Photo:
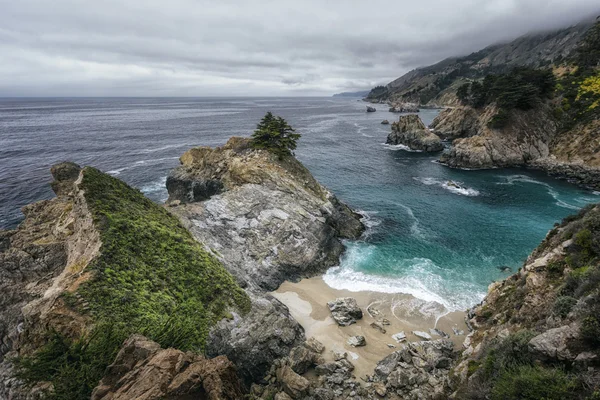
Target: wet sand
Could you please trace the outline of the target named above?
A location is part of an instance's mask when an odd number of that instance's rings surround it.
[[[357,292],[333,289],[326,284],[321,277],[309,278],[296,283],[285,282],[272,294],[287,306],[293,316],[305,329],[307,338],[314,337],[324,344],[326,348],[324,356],[327,361],[333,360],[332,350],[348,352],[348,358],[355,366],[354,375],[358,378],[373,374],[373,369],[380,360],[397,349],[400,344],[393,339],[391,335],[404,331],[408,341],[421,341],[411,331],[423,331],[429,333],[430,328],[436,328],[448,334],[456,347],[461,346],[468,332],[464,319],[465,312],[447,313],[443,306],[437,303],[423,301],[407,294],[393,294],[365,291]],[[326,303],[340,297],[354,297],[363,312],[363,318],[355,324],[343,327],[337,325],[331,315]],[[345,343],[352,335],[363,335],[366,339],[366,346],[354,348]],[[384,326],[386,334],[370,326],[371,323],[384,318],[390,321],[390,325]],[[454,335],[453,328],[464,331],[464,335]],[[432,339],[440,339],[437,335],[431,333]],[[387,344],[393,344],[397,348],[390,348]]]

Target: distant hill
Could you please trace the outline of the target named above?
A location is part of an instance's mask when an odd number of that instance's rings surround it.
[[[334,94],[333,97],[360,97],[362,98],[367,96],[370,92],[369,90],[364,90],[366,91],[349,92],[345,92]]]
[[[517,66],[528,66],[538,68],[558,63],[570,54],[593,24],[595,20],[591,19],[573,26],[555,31],[529,34],[518,38],[508,43],[493,45],[463,57],[451,57],[433,65],[413,70],[384,86],[373,88],[366,98],[373,102],[385,102],[389,101],[408,102],[433,105],[457,105],[456,93],[457,87],[466,81],[474,79],[479,79],[490,73],[504,73]]]

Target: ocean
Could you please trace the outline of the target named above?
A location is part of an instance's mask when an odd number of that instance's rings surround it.
[[[454,170],[436,163],[437,156],[408,151],[400,146],[383,145],[390,127],[380,124],[383,119],[393,120],[398,117],[381,105],[376,113],[365,113],[366,103],[350,98],[62,98],[58,99],[0,99],[0,229],[14,228],[23,217],[19,207],[35,201],[52,197],[49,168],[54,163],[67,160],[96,167],[138,188],[154,201],[163,202],[167,197],[165,182],[168,171],[178,165],[178,157],[191,146],[222,146],[230,136],[248,136],[267,110],[283,117],[302,135],[296,154],[322,184],[327,186],[344,201],[365,214],[369,232],[360,240],[346,242],[347,250],[339,266],[329,270],[324,277],[329,286],[342,289],[408,293],[425,300],[438,301],[451,310],[464,309],[481,301],[489,284],[508,275],[499,267],[508,267],[515,272],[555,223],[589,203],[600,201],[596,194],[538,172],[521,169],[476,171]],[[438,110],[424,110],[419,114],[426,124],[431,123]],[[460,183],[459,188],[447,184],[450,180]]]

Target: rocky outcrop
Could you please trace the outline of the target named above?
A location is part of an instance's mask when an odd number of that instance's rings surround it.
[[[372,112],[376,112],[376,109],[374,107],[368,106],[367,105],[366,110],[368,113]]]
[[[355,299],[350,297],[344,298],[339,298],[333,301],[328,302],[328,306],[332,314],[333,319],[341,326],[347,326],[357,322],[357,320],[362,318],[363,314]]]
[[[495,379],[503,378],[506,386],[509,379],[522,379],[521,384],[535,385],[546,374],[553,375],[552,381],[563,380],[590,382],[589,387],[567,386],[558,386],[545,389],[544,385],[536,387],[531,398],[542,398],[561,389],[563,398],[568,394],[574,398],[585,398],[598,389],[597,338],[600,333],[600,325],[597,321],[600,274],[599,258],[600,250],[597,241],[600,230],[600,207],[588,206],[577,215],[569,217],[549,232],[546,238],[527,260],[519,272],[503,281],[491,284],[486,298],[469,312],[468,325],[474,329],[463,343],[465,348],[454,371],[457,381],[453,387],[455,398],[470,398],[474,395],[484,398],[494,389]],[[520,377],[520,370],[506,365],[517,365],[531,376]],[[571,375],[564,377],[564,369],[571,371]]]
[[[388,125],[390,124],[388,120],[384,120],[380,123],[383,125]]]
[[[419,112],[419,108],[418,104],[414,103],[399,103],[395,102],[397,103],[390,103],[391,107],[389,108],[389,112],[398,113],[415,113]]]
[[[469,137],[477,135],[480,131],[481,125],[478,112],[474,109],[469,107],[457,107],[455,108],[447,108],[440,112],[433,121],[430,127],[434,132],[435,134],[444,139],[454,139],[464,137]]]
[[[386,144],[408,146],[410,149],[427,152],[434,152],[443,150],[443,145],[440,138],[426,128],[416,113],[411,115],[401,116],[398,121],[392,124],[392,132],[387,136]]]
[[[470,115],[463,120],[471,120],[473,112],[479,113],[478,123],[473,123],[471,127],[477,127],[477,132],[469,131],[469,137],[460,138],[453,141],[451,149],[440,157],[440,161],[450,167],[475,169],[518,166],[525,166],[534,161],[548,156],[550,152],[549,145],[557,130],[557,122],[549,116],[549,105],[542,105],[535,109],[527,111],[512,110],[508,116],[509,122],[501,129],[490,128],[490,122],[498,113],[498,109],[494,106],[489,106],[478,112],[470,108],[462,108],[452,112],[453,117],[461,120],[457,115],[461,113]],[[454,131],[453,135],[458,135],[462,131]],[[457,129],[461,129],[462,125],[457,125]]]
[[[194,398],[200,400],[232,400],[241,399],[244,395],[239,382],[234,365],[224,356],[209,359],[190,353],[185,353],[175,349],[161,349],[158,344],[140,335],[133,335],[124,343],[115,360],[107,369],[104,377],[92,393],[91,400],[118,400],[141,399],[154,400],[165,399],[182,400]]]
[[[13,377],[11,358],[21,354],[31,353],[45,342],[45,333],[50,329],[70,337],[78,337],[84,332],[88,323],[87,317],[78,314],[66,307],[62,294],[73,290],[90,276],[84,272],[86,265],[97,255],[100,244],[98,233],[93,226],[92,219],[85,202],[74,183],[78,179],[81,168],[74,163],[64,163],[53,166],[52,172],[55,179],[51,186],[58,197],[29,205],[22,209],[25,219],[15,231],[0,231],[0,398],[18,399],[27,397],[30,390]]]
[[[307,169],[292,156],[281,159],[265,150],[253,150],[248,139],[232,138],[222,147],[214,149],[203,147],[192,149],[181,157],[181,165],[172,172],[167,181],[170,209],[196,238],[212,251],[243,286],[255,291],[274,290],[285,280],[293,280],[314,275],[337,263],[343,248],[340,238],[358,238],[364,230],[360,217],[317,182]]]
[[[253,299],[251,312],[243,316],[233,313],[233,319],[220,321],[211,331],[206,350],[208,356],[213,357],[220,355],[225,355],[236,364],[240,376],[249,387],[252,382],[259,382],[271,367],[274,360],[287,356],[294,347],[302,344],[305,339],[304,330],[290,314],[286,306],[272,296],[268,295]]]
[[[400,345],[400,349],[392,353],[378,363],[373,379],[376,383],[372,386],[378,390],[378,394],[382,397],[388,394],[388,398],[393,398],[394,394],[402,398],[429,399],[443,399],[447,398],[446,392],[450,384],[449,374],[452,363],[455,356],[452,342],[444,338],[432,341],[407,343]]]

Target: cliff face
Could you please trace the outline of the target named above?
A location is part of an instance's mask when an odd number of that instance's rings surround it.
[[[487,168],[517,166],[524,166],[535,160],[548,156],[550,152],[549,147],[550,141],[556,134],[557,122],[550,117],[549,106],[540,107],[529,111],[511,110],[509,117],[509,122],[501,129],[490,128],[490,122],[498,112],[496,106],[490,106],[480,110],[476,110],[466,107],[442,112],[437,118],[433,125],[435,130],[443,130],[448,137],[460,137],[453,141],[451,149],[441,156],[441,161],[451,167],[466,168]]]
[[[198,148],[190,150],[181,157],[182,165],[172,172],[167,181],[170,211],[177,216],[196,238],[210,248],[232,274],[236,276],[241,285],[257,292],[276,289],[284,280],[291,280],[314,275],[337,263],[343,248],[340,238],[358,238],[364,230],[359,215],[353,212],[313,178],[306,168],[293,157],[278,158],[267,151],[251,149],[248,139],[233,138],[224,146],[216,149]]]
[[[478,398],[508,399],[527,398],[572,399],[587,398],[600,389],[599,354],[600,322],[598,303],[600,292],[600,207],[591,205],[575,216],[569,217],[549,233],[544,241],[532,254],[519,272],[506,280],[492,284],[484,301],[469,313],[471,325],[474,329],[465,343],[466,350],[454,371],[457,378],[457,398]]]
[[[26,218],[16,231],[0,232],[0,268],[2,291],[0,295],[0,332],[2,336],[0,375],[0,398],[16,399],[53,397],[73,399],[88,398],[127,337],[133,333],[143,333],[157,342],[153,345],[198,351],[205,346],[210,327],[234,310],[241,313],[249,311],[250,300],[220,264],[194,241],[173,216],[123,183],[92,168],[81,168],[69,162],[53,167],[55,198],[25,207]],[[180,378],[179,383],[188,384],[189,394],[206,390],[198,381],[194,385]],[[200,364],[207,364],[202,360],[194,360]],[[138,368],[134,362],[128,368]]]
[[[591,19],[574,26],[554,31],[526,35],[508,43],[491,46],[467,56],[450,58],[428,67],[416,69],[389,83],[382,89],[374,90],[367,96],[367,100],[375,102],[401,101],[440,106],[455,106],[459,104],[456,97],[456,91],[461,84],[470,79],[479,79],[490,73],[501,73],[506,72],[516,66],[544,67],[562,59],[569,55],[577,45],[593,23]]]

